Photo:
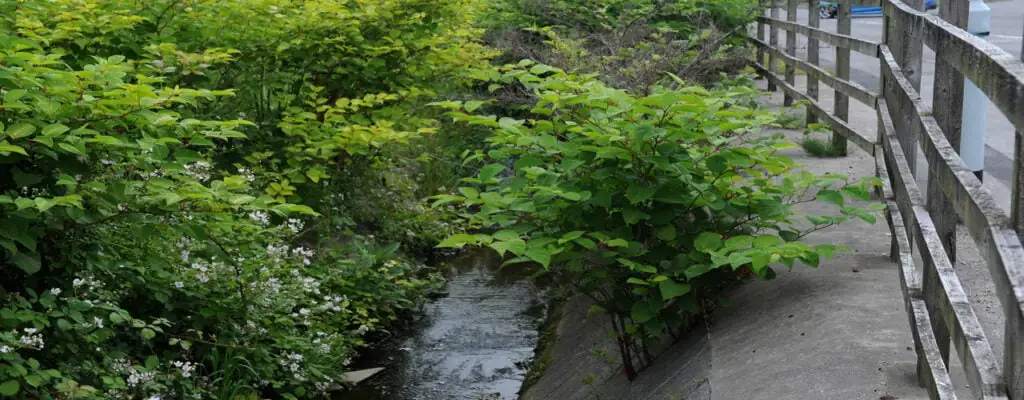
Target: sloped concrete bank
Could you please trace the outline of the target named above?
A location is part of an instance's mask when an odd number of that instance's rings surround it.
[[[900,290],[897,267],[888,259],[890,237],[883,217],[875,225],[858,221],[815,233],[806,239],[811,243],[836,243],[855,249],[824,262],[819,268],[795,267],[791,272],[778,268],[776,280],[755,282],[731,291],[723,305],[717,309],[706,327],[699,324],[631,383],[622,374],[604,317],[586,318],[587,302],[572,298],[564,309],[546,373],[520,397],[524,400],[570,400],[574,399],[659,400],[858,400],[927,399],[927,393],[916,385],[913,344]],[[789,155],[815,173],[845,173],[852,177],[874,176],[874,158],[852,147],[850,156],[841,159],[815,159],[796,148]],[[852,118],[860,126],[876,126],[871,111],[854,106]],[[814,202],[801,205],[800,211],[819,214],[828,208]],[[798,141],[800,132],[785,132]],[[603,350],[609,357],[596,356]],[[777,95],[770,102],[781,102]]]

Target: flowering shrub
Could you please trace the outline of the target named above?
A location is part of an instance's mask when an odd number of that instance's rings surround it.
[[[337,201],[356,189],[344,186],[350,168],[384,174],[387,149],[434,132],[429,116],[414,115],[421,96],[457,86],[464,71],[487,58],[470,29],[474,0],[449,0],[443,6],[407,0],[232,1],[0,0],[0,260],[5,276],[0,287],[0,396],[30,399],[150,399],[312,398],[338,384],[348,362],[370,337],[414,310],[437,281],[389,246],[361,235],[385,225],[386,237],[415,235],[408,242],[429,241],[453,232],[434,220],[407,218],[418,210],[417,197],[395,190],[373,196],[362,207],[396,212],[359,216]],[[355,220],[365,220],[364,229],[348,229]],[[404,182],[408,174],[398,171],[392,182]]]

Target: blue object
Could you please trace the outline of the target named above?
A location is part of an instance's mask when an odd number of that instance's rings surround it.
[[[863,16],[882,15],[882,7],[874,6],[859,6],[855,5],[851,7],[851,16]],[[838,5],[834,2],[820,2],[820,16],[827,19],[836,17],[838,10]],[[936,0],[926,0],[925,4],[925,8],[929,10],[937,8],[937,4]]]

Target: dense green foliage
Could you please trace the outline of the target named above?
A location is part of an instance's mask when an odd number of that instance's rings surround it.
[[[423,250],[454,231],[442,214],[420,206],[419,176],[432,157],[418,154],[445,141],[423,100],[461,87],[490,54],[476,40],[474,1],[351,0],[293,1],[286,0],[154,1],[88,0],[28,1],[0,0],[0,253],[4,274],[0,319],[0,395],[27,398],[240,398],[275,393],[286,398],[311,397],[335,384],[366,337],[413,311],[433,282],[395,251],[399,243]]]
[[[816,263],[840,248],[799,244],[803,234],[855,217],[872,220],[871,213],[846,203],[846,197],[865,198],[867,185],[838,175],[813,177],[776,152],[788,146],[759,132],[775,118],[753,108],[754,89],[740,80],[712,90],[686,84],[667,71],[701,82],[735,66],[738,30],[754,15],[751,0],[718,2],[647,0],[0,0],[0,269],[0,395],[28,399],[190,399],[317,398],[336,385],[357,352],[413,312],[440,281],[416,260],[437,246],[487,245],[517,262],[536,261],[568,288],[593,297],[598,308],[613,318],[627,369],[644,340],[673,329],[716,291],[745,271],[769,277],[772,264]],[[796,224],[791,206],[809,190],[840,207],[837,215],[807,217],[809,225]],[[496,69],[488,61],[499,56],[507,60],[536,59]]]
[[[539,99],[527,120],[474,115],[471,104],[442,102],[456,121],[494,127],[490,151],[475,153],[470,159],[488,159],[477,177],[465,179],[460,195],[437,196],[436,205],[459,204],[474,227],[498,229],[492,233],[462,234],[450,237],[442,246],[484,245],[514,257],[507,262],[537,262],[565,284],[594,299],[594,310],[610,314],[628,376],[634,376],[633,355],[638,352],[649,362],[645,338],[657,343],[664,332],[682,327],[683,317],[700,312],[702,304],[746,271],[763,278],[775,276],[771,265],[793,266],[797,261],[813,267],[843,248],[827,244],[811,246],[797,240],[810,233],[856,217],[874,223],[874,211],[849,203],[848,199],[868,200],[873,178],[859,183],[839,174],[819,176],[800,170],[791,159],[777,152],[796,146],[761,131],[775,120],[775,115],[746,107],[758,90],[738,83],[712,91],[688,85],[675,90],[659,89],[646,96],[635,96],[589,77],[572,75],[548,66],[523,63],[505,68],[496,81],[524,85]],[[838,211],[831,215],[803,215],[794,211],[793,206],[816,198],[834,204]]]

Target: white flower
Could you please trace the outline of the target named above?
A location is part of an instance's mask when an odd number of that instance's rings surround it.
[[[310,314],[310,310],[304,308],[299,310],[299,314],[303,316],[307,316]]]
[[[135,387],[145,383],[152,380],[155,376],[155,372],[142,372],[133,370],[127,379],[128,387]]]
[[[162,400],[162,396],[160,395],[153,395],[149,397],[148,396],[147,400]]]
[[[19,338],[19,342],[22,346],[38,349],[42,349],[44,346],[44,341],[41,334],[36,334],[37,329],[33,328],[23,328],[24,335]],[[17,334],[17,332],[15,331],[11,333]]]
[[[85,284],[86,282],[85,280],[80,278],[77,278],[73,280],[73,286],[77,288]]]
[[[191,377],[192,373],[194,370],[196,365],[193,363],[185,361],[174,361],[172,364],[177,368],[181,370],[182,377],[186,378]]]
[[[0,347],[0,354],[5,354],[10,352],[11,350],[12,349],[8,346],[5,345],[1,346]]]
[[[59,296],[62,291],[60,288],[52,288],[51,290],[50,288],[50,293],[55,296]]]
[[[174,283],[176,284],[174,284],[176,288],[180,288],[179,289],[184,287],[184,283],[180,281],[176,282]]]
[[[102,318],[94,317],[94,322],[98,328],[103,328],[103,322],[104,320]]]
[[[286,225],[288,229],[297,234],[303,229],[304,225],[303,221],[299,219],[295,218],[290,218],[286,221]]]
[[[253,221],[260,225],[265,226],[269,225],[270,221],[269,220],[269,216],[266,212],[260,211],[256,211],[249,214],[249,218]]]

